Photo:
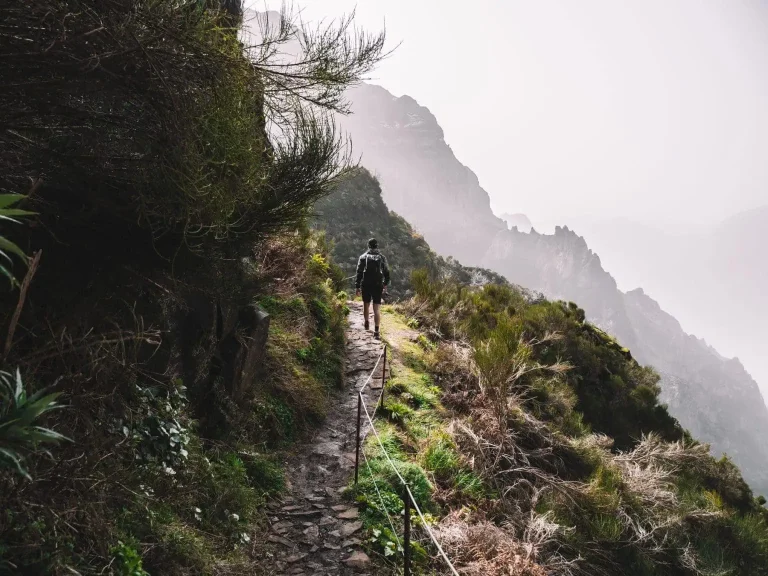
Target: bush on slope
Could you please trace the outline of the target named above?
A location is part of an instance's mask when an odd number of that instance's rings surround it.
[[[487,270],[463,267],[453,259],[445,259],[433,252],[427,243],[402,217],[388,210],[383,200],[380,184],[376,178],[363,168],[359,168],[339,183],[333,192],[315,205],[313,225],[326,233],[331,242],[334,259],[343,269],[347,277],[354,276],[358,257],[365,249],[368,238],[375,237],[379,242],[379,246],[387,257],[391,270],[392,282],[389,292],[397,299],[412,295],[411,273],[415,270],[425,267],[434,278],[452,278],[465,284],[478,284],[505,281],[500,276]]]
[[[509,549],[526,549],[532,558],[552,574],[698,575],[703,574],[768,574],[768,515],[729,460],[713,460],[706,447],[692,440],[656,401],[655,374],[636,365],[628,351],[585,324],[582,310],[565,302],[532,301],[508,286],[487,286],[476,290],[450,283],[433,283],[422,273],[413,278],[419,294],[402,309],[432,334],[437,346],[430,367],[442,390],[443,401],[456,415],[449,431],[461,457],[494,496],[477,498],[469,511],[451,513],[442,526],[447,539],[490,520],[507,536]],[[493,558],[477,549],[469,561],[493,563]]]

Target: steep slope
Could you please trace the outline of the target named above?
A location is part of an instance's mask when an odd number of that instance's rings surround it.
[[[768,267],[759,264],[765,259],[764,250],[768,242],[768,206],[737,214],[716,225],[694,233],[672,233],[624,219],[612,221],[584,222],[572,227],[585,237],[591,247],[601,255],[604,262],[622,288],[627,289],[642,286],[646,292],[651,294],[689,330],[703,337],[711,344],[728,355],[737,355],[768,395],[768,367],[763,360],[768,341],[763,327],[768,321],[768,309],[762,302],[768,290]]]
[[[348,132],[364,164],[381,178],[384,201],[415,226],[440,255],[452,255],[471,265],[486,267],[505,276],[509,281],[545,293],[548,297],[572,299],[585,309],[591,320],[620,339],[643,362],[653,365],[665,374],[661,385],[672,412],[686,426],[711,442],[715,454],[727,450],[744,469],[748,479],[760,492],[768,492],[768,452],[764,440],[768,422],[768,411],[756,393],[756,385],[749,375],[707,347],[676,345],[690,340],[679,324],[664,330],[653,329],[651,310],[623,294],[584,239],[562,227],[553,236],[508,230],[504,222],[492,215],[487,193],[479,186],[476,176],[453,156],[433,115],[407,96],[396,98],[378,86],[363,85],[348,92],[354,114],[339,121]],[[717,396],[710,395],[710,385],[721,391]],[[689,410],[691,406],[709,407],[704,411]]]
[[[603,269],[598,256],[589,249],[584,239],[565,227],[558,227],[554,235],[528,234],[511,231],[499,233],[483,261],[483,265],[501,272],[512,281],[542,292],[550,297],[578,302],[592,321],[621,340],[641,363],[653,366],[662,374],[662,399],[669,404],[671,413],[697,437],[711,444],[714,453],[727,452],[742,469],[749,482],[761,493],[768,493],[768,446],[764,440],[768,435],[768,412],[756,384],[738,361],[725,359],[700,340],[687,334],[677,321],[640,289],[625,294],[619,290],[613,277]]]
[[[639,360],[653,366],[662,374],[662,400],[668,404],[672,413],[698,438],[711,444],[717,452],[727,452],[740,467],[757,492],[768,495],[768,412],[758,386],[738,360],[724,358],[702,340],[685,333],[679,323],[641,290],[637,289],[623,295],[628,316],[638,341],[636,348]]]
[[[390,295],[396,299],[412,296],[411,275],[415,269],[426,268],[433,277],[445,279],[450,278],[468,285],[480,285],[490,282],[506,282],[501,276],[488,270],[465,267],[452,258],[445,259],[434,252],[420,234],[416,232],[406,220],[388,209],[383,199],[380,183],[365,169],[363,168],[339,185],[334,193],[316,204],[314,213],[313,224],[316,228],[326,231],[328,238],[332,240],[332,255],[347,276],[351,287],[351,278],[355,273],[358,257],[364,251],[368,237],[376,237],[382,250],[389,259],[391,275]]]
[[[340,124],[350,135],[357,154],[362,153],[362,163],[380,178],[386,203],[395,212],[403,215],[422,234],[438,253],[452,256],[468,265],[477,265],[482,254],[496,231],[506,229],[505,223],[492,214],[488,195],[480,186],[476,175],[458,161],[444,139],[443,131],[430,111],[408,96],[396,98],[384,89],[375,85],[363,84],[348,91],[354,114],[339,119]]]

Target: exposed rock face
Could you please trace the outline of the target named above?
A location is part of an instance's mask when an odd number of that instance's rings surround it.
[[[261,375],[266,357],[266,348],[270,323],[270,315],[254,305],[249,305],[240,310],[234,330],[223,338],[220,346],[225,369],[225,377],[230,386],[232,397],[236,400],[240,400]]]
[[[497,231],[506,229],[505,223],[492,214],[488,194],[480,187],[476,174],[459,162],[444,139],[443,132],[432,113],[408,96],[397,98],[379,86],[363,84],[350,90],[348,96],[353,105],[354,114],[340,119],[340,124],[350,134],[356,154],[362,154],[362,164],[380,178],[385,202],[390,209],[406,218],[438,253],[452,256],[466,265],[476,265]]]
[[[486,267],[505,276],[511,282],[544,293],[547,297],[572,300],[585,309],[590,320],[620,339],[640,362],[653,366],[662,374],[663,399],[669,403],[671,413],[698,438],[711,443],[714,454],[726,451],[743,470],[745,477],[758,492],[768,493],[768,412],[755,383],[738,361],[725,359],[696,338],[685,333],[679,323],[641,292],[623,293],[584,240],[566,227],[558,228],[553,236],[507,229],[506,223],[492,214],[488,194],[480,187],[476,176],[453,156],[433,115],[409,97],[396,98],[380,87],[363,85],[349,92],[354,114],[340,122],[350,134],[357,154],[362,154],[362,163],[380,177],[385,203],[412,223],[440,255],[454,256],[466,264]]]

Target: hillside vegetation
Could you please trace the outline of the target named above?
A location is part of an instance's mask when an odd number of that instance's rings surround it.
[[[396,299],[413,296],[411,273],[420,268],[426,268],[433,277],[452,278],[467,285],[477,285],[492,282],[505,282],[501,276],[485,269],[465,267],[452,258],[445,259],[434,252],[420,234],[404,219],[388,209],[383,200],[381,188],[377,179],[366,168],[358,168],[338,184],[332,193],[316,203],[313,218],[313,226],[324,231],[331,240],[333,257],[348,277],[354,276],[359,255],[365,250],[368,238],[375,237],[379,242],[379,246],[387,257],[390,266],[392,281],[389,292]]]
[[[396,310],[384,310],[384,336],[393,351],[392,374],[376,424],[383,446],[411,487],[414,496],[460,574],[529,576],[562,575],[692,576],[697,575],[768,575],[768,514],[730,461],[711,458],[707,447],[690,438],[656,401],[658,376],[640,366],[614,342],[585,322],[583,310],[563,302],[529,302],[512,287],[493,285],[472,289],[453,283],[434,283],[417,273],[417,295]],[[401,508],[399,485],[378,442],[370,436],[366,446],[370,466],[353,492],[364,509],[362,516],[371,536],[371,547],[385,558],[395,558],[396,540],[389,523]],[[423,573],[448,573],[427,538],[417,537],[412,551]]]
[[[420,505],[437,519],[440,538],[466,574],[701,575],[768,575],[768,514],[728,457],[715,459],[659,404],[659,377],[652,369],[638,365],[630,350],[587,321],[583,310],[574,303],[548,301],[502,282],[472,287],[463,279],[439,274],[428,246],[418,239],[419,250],[408,250],[412,235],[390,234],[392,267],[401,253],[406,255],[408,268],[415,268],[407,285],[414,295],[384,316],[384,336],[394,350],[393,371],[378,425],[386,448],[410,480]],[[385,217],[375,179],[364,173],[347,181],[321,205],[333,204],[337,222],[321,222],[338,258],[349,253],[349,267],[357,249]],[[389,558],[396,541],[368,474],[356,493],[368,511],[363,515],[373,538],[373,548]],[[373,476],[391,491],[383,500],[390,515],[398,508],[399,489],[376,442],[369,439]],[[423,539],[414,551],[424,567],[442,568]],[[418,326],[422,336],[404,339],[402,334]]]
[[[261,573],[263,500],[283,483],[277,452],[324,416],[329,391],[340,384],[345,310],[340,271],[330,263],[322,240],[306,228],[306,213],[352,166],[327,114],[344,110],[343,89],[368,71],[382,55],[383,36],[358,33],[349,18],[305,32],[306,59],[293,64],[290,76],[273,60],[296,26],[289,13],[251,47],[240,42],[240,2],[215,2],[59,0],[3,4],[0,8],[2,65],[0,72],[0,191],[2,270],[13,282],[2,291],[3,367],[0,385],[0,574],[125,576]],[[272,315],[266,349],[254,343],[264,328],[261,310]]]
[[[762,258],[731,241],[737,237],[722,228],[716,249],[702,252],[715,261],[701,265],[702,270],[718,270],[707,277],[691,274],[678,282],[679,267],[672,256],[673,267],[660,273],[666,280],[689,288],[679,293],[700,322],[681,324],[648,296],[662,296],[654,290],[622,292],[598,253],[584,239],[566,227],[558,227],[553,235],[511,229],[491,211],[490,198],[471,169],[461,163],[446,140],[438,118],[407,94],[396,96],[382,87],[366,83],[349,90],[353,114],[338,118],[340,127],[348,131],[366,167],[380,178],[386,204],[413,225],[439,255],[457,257],[464,265],[481,266],[504,276],[507,280],[553,299],[578,302],[590,321],[620,340],[642,364],[654,367],[661,374],[662,397],[671,412],[687,429],[710,444],[714,455],[730,454],[754,489],[768,495],[768,411],[755,381],[736,358],[729,359],[689,333],[698,326],[717,325],[723,337],[731,337],[735,316],[728,318],[728,301],[734,301],[756,329],[761,331],[760,314],[732,294],[761,295],[761,281],[751,274],[755,282],[722,292],[723,306],[697,307],[686,294],[727,286],[720,264],[745,265],[758,275],[767,269],[753,264]],[[743,341],[738,350],[760,350],[760,338],[749,338],[746,331],[732,337]],[[741,240],[759,217],[759,211],[740,221]],[[753,248],[762,252],[759,227],[752,226]],[[614,251],[628,267],[633,265],[632,258],[620,248]],[[667,255],[676,253],[672,244],[665,244]]]

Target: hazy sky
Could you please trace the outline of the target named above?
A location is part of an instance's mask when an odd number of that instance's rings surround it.
[[[297,0],[305,21],[328,20],[357,7],[357,21],[367,29],[380,29],[385,22],[390,44],[403,43],[374,73],[371,79],[397,95],[409,94],[434,112],[458,158],[477,173],[497,212],[525,212],[534,222],[588,214],[599,217],[630,216],[642,220],[712,221],[768,201],[768,0],[477,0],[468,3],[439,0]],[[281,2],[248,2],[254,9],[278,8]]]

